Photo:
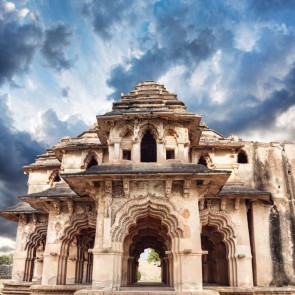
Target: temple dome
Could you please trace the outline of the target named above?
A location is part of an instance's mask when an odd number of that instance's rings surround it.
[[[113,112],[134,112],[151,111],[155,112],[164,111],[172,111],[176,113],[182,113],[186,112],[185,104],[177,99],[177,95],[169,92],[163,85],[155,81],[145,81],[140,83],[132,90],[127,94],[121,94],[121,101],[113,103]]]

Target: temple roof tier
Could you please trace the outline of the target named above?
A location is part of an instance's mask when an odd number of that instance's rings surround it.
[[[20,202],[15,205],[0,211],[0,216],[15,222],[18,222],[19,218],[19,215],[24,214],[28,214],[39,213],[39,211],[29,205],[28,203],[24,202]]]

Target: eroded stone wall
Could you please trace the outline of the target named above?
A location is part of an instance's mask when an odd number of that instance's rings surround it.
[[[0,265],[0,279],[11,279],[12,277],[12,265]]]

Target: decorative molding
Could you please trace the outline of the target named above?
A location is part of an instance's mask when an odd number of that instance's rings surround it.
[[[124,197],[128,198],[130,194],[130,184],[129,179],[126,178],[124,179],[123,180],[124,196]]]
[[[178,213],[172,203],[165,198],[156,196],[154,195],[148,194],[144,196],[141,195],[125,203],[125,204],[116,214],[114,223],[111,229],[111,236],[113,241],[123,241],[124,237],[128,234],[128,230],[131,226],[135,224],[137,219],[147,214],[151,214],[160,218],[163,224],[167,226],[170,237],[184,237],[185,228],[184,227],[183,217]]]
[[[58,216],[61,212],[61,202],[57,200],[56,200],[52,202],[52,204],[55,210],[55,212]]]
[[[184,180],[184,187],[183,192],[184,198],[189,198],[190,191],[191,181],[192,180]]]
[[[59,239],[62,240],[66,239],[70,240],[71,239],[73,235],[77,234],[77,233],[81,227],[85,228],[86,227],[95,228],[96,226],[96,222],[97,212],[95,211],[87,211],[89,212],[79,213],[75,213],[70,216],[68,220],[65,224],[65,227],[62,233],[60,234]]]
[[[165,182],[166,188],[166,196],[169,198],[171,196],[172,190],[172,179],[166,179],[166,184]]]

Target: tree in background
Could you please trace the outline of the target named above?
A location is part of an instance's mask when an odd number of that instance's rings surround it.
[[[148,263],[153,263],[153,264],[158,266],[160,265],[160,261],[161,261],[158,253],[153,249],[149,249],[148,257],[147,259]]]
[[[13,255],[11,254],[7,254],[9,255],[0,255],[0,265],[11,265],[13,261]]]

